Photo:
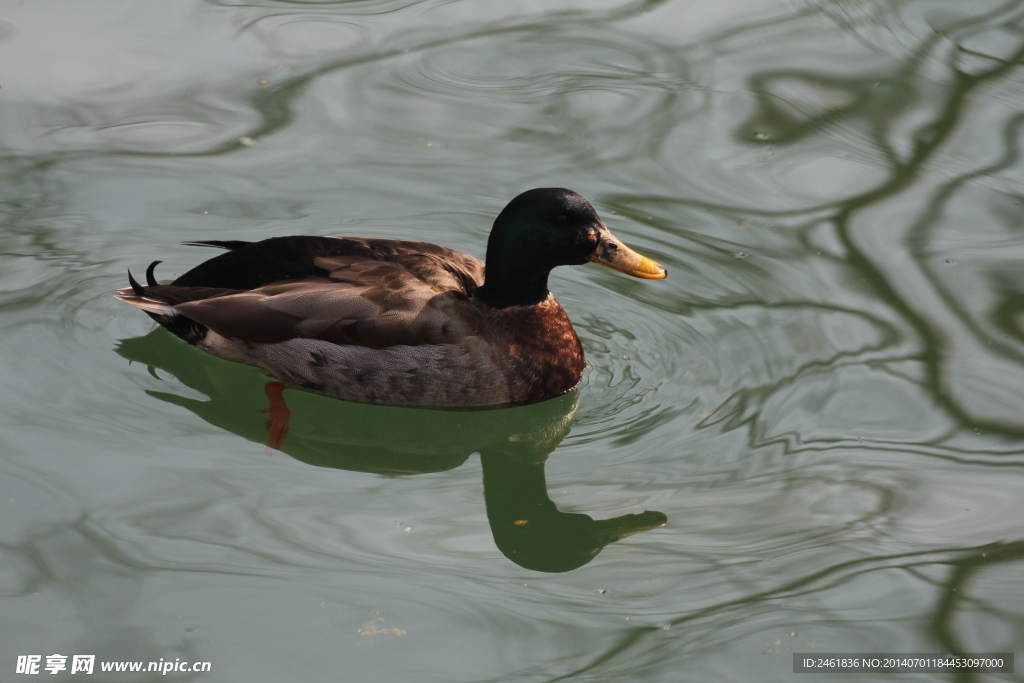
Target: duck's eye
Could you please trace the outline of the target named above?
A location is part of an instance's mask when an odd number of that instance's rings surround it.
[[[568,216],[564,214],[557,214],[555,217],[555,222],[561,225],[567,224],[568,220]]]

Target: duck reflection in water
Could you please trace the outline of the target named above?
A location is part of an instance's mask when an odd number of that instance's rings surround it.
[[[578,403],[578,391],[541,403],[499,410],[461,411],[431,410],[346,403],[298,391],[288,398],[291,412],[289,434],[269,435],[276,447],[293,458],[314,466],[392,475],[447,471],[458,467],[477,451],[481,457],[487,515],[496,545],[506,557],[524,568],[546,572],[565,572],[589,563],[605,546],[633,534],[665,525],[666,515],[653,511],[596,521],[586,514],[561,513],[548,496],[544,470],[545,461],[570,431]],[[165,330],[159,328],[146,336],[121,341],[118,351],[123,357],[168,372],[186,385],[210,397],[204,401],[163,392],[147,391],[151,396],[184,407],[214,425],[258,443],[266,443],[273,420],[266,420],[268,395],[273,409],[276,383],[267,384],[266,378],[251,368],[209,357],[181,344]]]

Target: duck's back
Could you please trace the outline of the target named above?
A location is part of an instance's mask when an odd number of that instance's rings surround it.
[[[185,244],[225,248],[226,252],[199,265],[178,278],[171,284],[177,286],[221,288],[249,290],[286,280],[322,276],[350,264],[360,262],[374,262],[382,265],[391,264],[396,270],[405,271],[441,291],[460,289],[467,294],[483,283],[483,263],[475,257],[431,243],[414,241],[373,238],[343,237],[290,236],[271,238],[257,242],[233,241],[194,241]]]

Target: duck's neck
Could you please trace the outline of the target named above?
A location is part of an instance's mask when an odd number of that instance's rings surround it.
[[[549,294],[547,283],[551,268],[538,264],[526,266],[519,264],[513,267],[500,263],[494,263],[490,258],[485,267],[485,283],[475,291],[473,296],[478,300],[494,308],[502,308],[519,305],[535,305],[545,300]]]

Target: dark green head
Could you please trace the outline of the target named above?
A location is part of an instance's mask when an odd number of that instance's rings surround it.
[[[665,268],[633,251],[612,236],[589,202],[575,192],[562,188],[538,188],[522,193],[511,201],[496,218],[488,242],[486,258],[485,285],[477,290],[476,297],[492,306],[531,305],[544,300],[548,296],[547,279],[552,268],[563,265],[578,265],[593,261],[634,276],[649,279],[665,278]]]

